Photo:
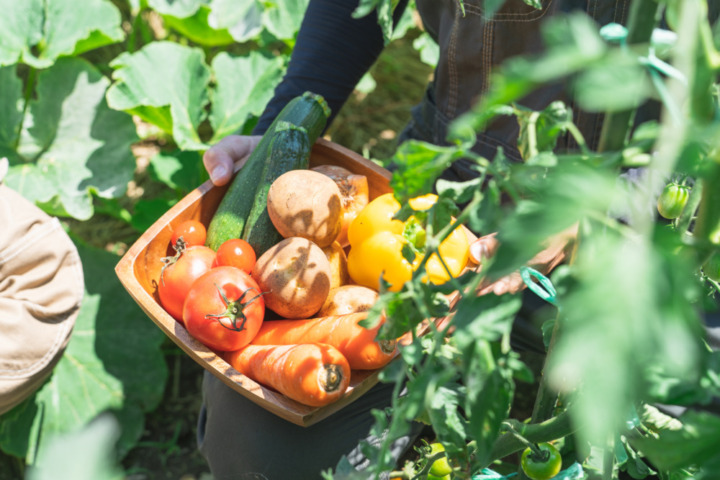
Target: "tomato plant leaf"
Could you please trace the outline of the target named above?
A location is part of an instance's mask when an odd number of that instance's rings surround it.
[[[204,55],[201,49],[182,46],[175,43],[163,41],[151,43],[134,53],[123,53],[109,64],[115,69],[113,76],[114,82],[107,91],[107,101],[111,108],[134,114],[172,134],[179,147],[188,150],[201,150],[206,148],[200,138],[197,130],[200,124],[206,117],[205,109],[209,101],[207,88],[211,73],[204,61]]]
[[[0,149],[15,150],[15,155],[10,157],[11,166],[6,179],[8,185],[30,200],[44,206],[49,213],[83,219],[91,218],[93,211],[92,194],[108,199],[123,195],[136,167],[130,146],[137,138],[133,121],[126,115],[109,109],[105,101],[105,93],[109,82],[101,73],[84,60],[68,57],[57,61],[54,65],[38,73],[35,98],[30,101],[28,109],[24,113],[23,127],[17,145],[2,145]],[[0,120],[0,132],[13,132],[19,114],[11,112]],[[22,104],[17,104],[14,111],[22,113]],[[4,122],[9,118],[10,124]]]
[[[108,252],[78,245],[83,267],[86,291],[68,346],[49,379],[38,392],[2,417],[0,424],[0,444],[5,452],[33,461],[46,447],[44,440],[58,434],[78,429],[104,411],[113,410],[123,426],[118,448],[122,456],[136,443],[143,431],[144,413],[156,407],[162,396],[168,371],[160,348],[165,336],[133,302],[127,301],[127,294],[112,272],[118,258]]]
[[[76,2],[65,0],[29,0],[21,2],[10,0],[1,0],[0,5],[3,14],[0,18],[0,29],[3,33],[3,42],[0,42],[0,65],[8,65],[20,62],[39,68],[49,67],[59,56],[76,55],[95,48],[118,42],[125,37],[120,25],[122,16],[116,6],[110,0],[88,0],[83,2],[83,8],[77,8]]]
[[[682,424],[682,428],[674,430],[666,430],[660,431],[657,438],[639,438],[631,440],[632,444],[638,448],[659,468],[665,470],[673,470],[689,466],[694,464],[701,465],[717,456],[717,446],[720,442],[720,420],[717,416],[707,412],[689,410],[678,418]]]
[[[225,53],[220,53],[213,59],[212,68],[216,81],[216,85],[212,95],[212,110],[210,116],[210,120],[214,133],[210,143],[215,143],[228,134],[236,133],[243,127],[250,116],[259,117],[271,97],[285,70],[284,62],[281,57],[269,58],[254,50],[248,56],[240,57],[233,57]]]

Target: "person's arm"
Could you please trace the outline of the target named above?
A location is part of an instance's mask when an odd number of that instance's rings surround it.
[[[358,0],[311,0],[306,11],[286,73],[254,129],[253,136],[227,136],[207,151],[203,160],[213,182],[217,185],[223,185],[232,177],[233,163],[250,154],[259,140],[258,136],[263,134],[283,107],[293,98],[307,91],[323,96],[332,110],[328,126],[362,77],[377,59],[384,46],[383,35],[375,13],[356,19],[352,15],[358,5]],[[401,0],[395,11],[396,22],[405,9],[408,0]]]

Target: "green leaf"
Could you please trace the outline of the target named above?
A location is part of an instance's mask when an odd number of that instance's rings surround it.
[[[208,0],[147,0],[148,6],[163,15],[169,15],[178,18],[184,18],[189,17],[196,13],[201,6],[209,3]]]
[[[274,0],[270,6],[267,6],[263,14],[263,23],[269,32],[273,34],[277,39],[284,40],[294,39],[299,29],[305,12],[310,0]]]
[[[216,85],[212,95],[212,110],[210,114],[210,122],[214,131],[213,137],[210,143],[215,143],[228,134],[237,133],[251,116],[259,117],[272,96],[275,88],[280,81],[285,69],[284,62],[281,57],[269,58],[255,51],[246,56],[240,57],[233,57],[226,53],[220,53],[213,59],[212,68],[216,81]]]
[[[144,232],[153,224],[171,207],[177,202],[175,200],[160,198],[152,198],[150,199],[141,199],[136,203],[134,212],[132,216],[131,225],[139,232]]]
[[[252,0],[241,2],[234,0],[211,0],[211,12],[208,18],[209,25],[213,28],[219,30],[226,29],[236,42],[245,42],[259,35],[263,27],[263,21],[262,19],[264,7],[256,0]]]
[[[445,169],[462,156],[463,151],[456,147],[447,147],[439,146],[425,142],[413,140],[408,140],[400,146],[390,161],[398,170],[394,172],[390,183],[394,191],[396,197],[401,203],[405,203],[408,199],[431,192],[435,181]]]
[[[134,124],[129,116],[109,109],[105,100],[105,94],[109,81],[87,61],[75,58],[66,58],[57,61],[52,67],[38,73],[36,96],[30,103],[26,113],[15,160],[11,157],[11,166],[6,180],[9,186],[33,202],[46,205],[53,214],[73,217],[84,220],[92,217],[93,209],[91,194],[106,198],[120,197],[123,193],[136,168],[130,146],[137,138]],[[19,114],[9,112],[10,127],[0,128],[2,132],[10,131]],[[15,111],[22,113],[22,105],[18,103]],[[0,118],[0,124],[5,124],[8,115]],[[4,145],[9,149],[13,149],[13,145]]]
[[[639,438],[632,440],[633,445],[640,449],[654,465],[663,470],[672,470],[695,465],[701,465],[714,460],[716,464],[719,457],[717,446],[720,442],[720,418],[707,412],[689,410],[679,418],[683,425],[680,430],[664,430],[660,432],[658,438]]]
[[[32,466],[28,469],[26,479],[31,480],[54,480],[61,478],[79,480],[119,480],[124,478],[115,457],[115,445],[120,434],[120,426],[115,417],[108,413],[100,415],[82,428],[74,432],[58,435],[48,440],[49,444],[42,457],[38,461],[38,466]]]
[[[160,347],[164,339],[163,333],[130,298],[112,271],[119,257],[104,251],[78,245],[83,267],[86,292],[68,346],[49,379],[36,394],[3,416],[0,422],[0,447],[6,452],[33,462],[34,458],[43,458],[47,440],[56,435],[79,429],[103,412],[113,410],[123,426],[118,448],[121,457],[134,445],[143,433],[144,413],[154,409],[162,398],[167,370]]]
[[[580,107],[587,111],[594,112],[604,112],[619,111],[637,107],[648,98],[651,93],[651,85],[646,70],[634,60],[625,55],[611,55],[605,60],[594,65],[582,72],[572,81],[571,90]]]
[[[206,5],[201,5],[193,15],[184,18],[180,18],[169,15],[163,15],[163,19],[167,27],[172,29],[183,35],[199,45],[210,46],[226,46],[231,44],[235,41],[227,29],[216,29],[210,26],[209,22],[209,18],[211,11],[210,7]]]
[[[188,150],[202,150],[208,147],[201,141],[197,131],[200,124],[206,117],[205,109],[208,103],[207,87],[210,79],[210,70],[204,61],[204,55],[201,49],[182,46],[171,42],[155,42],[147,45],[135,53],[123,53],[110,63],[116,69],[113,75],[114,82],[107,92],[108,103],[112,108],[134,114],[172,134],[179,147]]]
[[[353,13],[353,18],[361,18],[370,14],[371,12],[376,11],[378,21],[383,33],[385,44],[389,42],[393,35],[393,12],[398,3],[398,0],[360,0],[359,5]]]
[[[0,157],[7,156],[10,151],[14,151],[16,144],[19,140],[20,131],[22,124],[24,101],[22,94],[23,85],[21,80],[16,76],[16,67],[0,67],[0,85],[2,85],[0,92],[0,111],[4,113],[0,117]]]
[[[202,166],[202,159],[198,152],[190,151],[176,151],[171,153],[159,153],[150,159],[150,171],[153,178],[158,181],[163,183],[169,187],[178,191],[180,195],[184,196],[192,190],[199,186],[202,180],[200,175]]]
[[[91,49],[121,41],[125,37],[121,27],[121,16],[119,11],[110,0],[83,0],[82,8],[78,8],[75,2],[63,0],[30,0],[19,2],[12,0],[0,0],[0,10],[4,13],[0,17],[0,29],[3,33],[3,40],[0,44],[0,65],[8,65],[19,62],[26,63],[37,68],[47,68],[62,55],[77,55]]]
[[[421,61],[426,64],[432,66],[436,66],[439,58],[439,47],[438,45],[427,32],[424,32],[413,41],[413,48],[419,52]]]

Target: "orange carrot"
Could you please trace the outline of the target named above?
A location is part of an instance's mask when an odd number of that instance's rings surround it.
[[[376,341],[377,332],[382,322],[372,329],[367,329],[357,324],[367,316],[367,312],[360,312],[352,314],[322,317],[304,320],[279,320],[265,321],[251,343],[257,345],[275,345],[319,342],[331,345],[338,349],[347,359],[351,369],[356,370],[376,369],[385,366],[396,354],[396,341]]]
[[[348,388],[351,372],[347,361],[338,350],[329,345],[314,343],[291,345],[249,345],[240,350],[226,353],[225,359],[238,371],[259,383],[272,388],[292,399],[309,406],[325,406],[339,399]]]

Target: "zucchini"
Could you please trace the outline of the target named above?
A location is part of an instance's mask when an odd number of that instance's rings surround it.
[[[225,241],[232,238],[241,238],[263,177],[271,140],[275,131],[283,122],[302,127],[306,130],[310,146],[314,143],[326,126],[331,111],[322,96],[305,91],[303,95],[293,98],[281,111],[267,130],[241,170],[237,173],[219,205],[208,227],[206,245],[215,250]]]
[[[312,147],[306,129],[286,122],[279,122],[270,140],[268,151],[268,158],[263,171],[261,182],[255,195],[254,203],[248,216],[242,236],[252,247],[258,256],[283,239],[273,224],[268,213],[267,202],[268,192],[272,183],[281,175],[287,171],[308,168],[310,152]]]

